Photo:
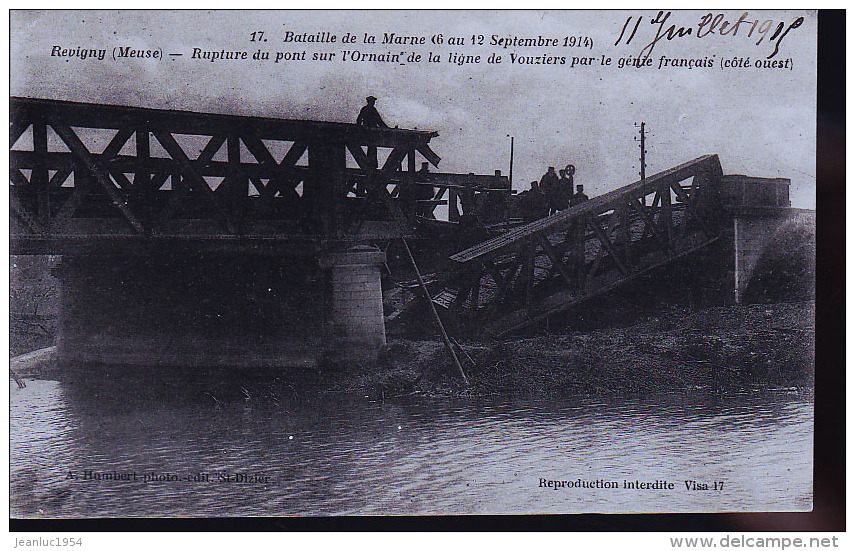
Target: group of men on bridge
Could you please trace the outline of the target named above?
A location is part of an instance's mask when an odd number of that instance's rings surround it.
[[[575,166],[569,164],[556,175],[554,167],[550,166],[545,174],[541,177],[540,181],[532,181],[529,189],[518,195],[519,209],[524,222],[530,222],[581,203],[588,200],[588,196],[584,194],[583,185],[577,185],[575,194],[573,190],[573,177],[575,173]]]
[[[575,168],[571,163],[557,173],[551,165],[539,181],[532,181],[530,189],[520,193],[517,197],[519,212],[525,223],[550,215],[588,200],[588,196],[584,194],[583,185],[577,185],[575,194],[573,188]],[[362,126],[388,128],[375,106],[376,97],[369,95],[357,118],[356,124]],[[465,190],[460,196],[464,214],[473,214],[475,209],[474,190]],[[420,193],[414,198],[417,204],[432,200],[432,189],[425,186],[420,186]],[[367,155],[370,163],[377,169],[377,147],[369,146]],[[432,212],[432,205],[424,204],[417,207],[418,212],[424,216]],[[424,163],[420,172],[427,172],[427,163]]]

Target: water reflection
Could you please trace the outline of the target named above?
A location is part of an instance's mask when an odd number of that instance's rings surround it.
[[[258,400],[257,389],[238,389],[228,398],[203,392],[149,393],[107,386],[32,380],[24,390],[11,388],[12,513],[22,517],[213,516],[387,514],[454,514],[693,511],[761,511],[810,510],[813,404],[789,394],[674,397],[614,401],[570,399],[531,400],[398,398],[381,403],[350,394],[295,394],[272,400]],[[676,484],[673,490],[541,488],[540,480],[668,481]],[[723,491],[689,491],[684,481],[725,482]],[[138,480],[93,480],[110,472],[122,477],[135,472]]]

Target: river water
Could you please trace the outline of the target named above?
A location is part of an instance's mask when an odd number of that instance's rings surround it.
[[[132,517],[503,514],[608,512],[809,511],[812,506],[813,402],[788,392],[618,400],[401,397],[379,401],[353,394],[323,394],[259,404],[254,400],[133,400],[96,398],[66,382],[31,380],[23,390],[11,387],[11,509],[13,517]],[[708,485],[708,490],[687,489],[687,481]],[[639,482],[642,488],[625,488],[625,482]],[[552,488],[549,481],[564,481],[564,487]]]

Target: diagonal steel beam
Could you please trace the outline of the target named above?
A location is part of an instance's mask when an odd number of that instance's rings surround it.
[[[116,157],[132,135],[134,134],[134,129],[124,128],[119,129],[100,155],[102,159],[107,159]]]
[[[614,245],[598,222],[593,219],[589,219],[587,222],[588,226],[593,230],[598,239],[606,249],[623,275],[629,275],[630,271],[621,259],[619,254]]]
[[[278,192],[282,191],[282,183],[289,181],[286,171],[294,167],[308,147],[305,143],[296,142],[292,144],[281,163],[277,162],[261,139],[255,136],[247,135],[241,137],[247,148],[260,164],[270,167],[273,173],[266,186],[259,190],[260,198],[265,202],[274,196]]]
[[[679,184],[679,182],[672,182],[670,186],[692,214],[698,222],[701,227],[702,231],[708,235],[714,234],[710,231],[709,227],[703,217],[699,212],[695,204],[682,188]]]
[[[553,266],[560,274],[567,284],[572,288],[576,288],[576,282],[567,269],[566,265],[561,260],[546,236],[542,234],[537,234],[537,238],[540,243],[543,250],[549,258]]]
[[[55,173],[49,180],[49,187],[61,187],[64,182],[66,181],[73,171],[73,166],[69,166],[58,170]]]
[[[438,167],[439,162],[440,164],[441,158],[434,152],[433,152],[427,143],[424,143],[416,146],[416,150],[420,152],[434,167]]]
[[[92,175],[97,183],[108,196],[113,204],[121,213],[125,219],[136,233],[145,234],[145,229],[143,225],[133,212],[128,208],[109,176],[109,172],[86,147],[73,130],[54,116],[49,116],[49,123],[67,146],[72,153],[74,153]]]
[[[373,168],[370,163],[367,156],[360,146],[351,144],[346,144],[347,149],[351,154],[359,167],[360,168],[367,171]]]
[[[20,202],[14,189],[11,189],[9,194],[10,210],[33,234],[42,235],[46,233],[43,226],[41,224]]]
[[[650,231],[656,241],[663,247],[667,248],[667,244],[665,236],[663,236],[657,227],[653,219],[648,212],[646,207],[643,206],[636,200],[630,198],[629,203],[639,215],[644,223],[646,228]]]
[[[192,162],[169,131],[155,131],[154,135],[177,164],[184,178],[180,178],[183,184],[185,179],[190,179],[190,184],[184,187],[185,191],[192,187],[213,210],[215,215],[229,233],[237,235],[238,231],[227,212],[221,207],[207,183],[204,179],[196,170]]]
[[[380,197],[387,209],[398,224],[403,228],[409,228],[409,222],[397,203],[390,195],[386,187],[390,175],[396,171],[400,164],[409,152],[405,146],[393,149],[381,170],[373,169],[365,186],[367,197],[370,198],[375,194],[379,193]],[[367,208],[367,199],[364,204],[356,215],[359,218]],[[361,226],[361,218],[356,230],[358,232]]]
[[[476,275],[474,284],[470,293],[471,297],[470,302],[470,313],[469,317],[471,321],[475,319],[479,305],[482,274],[480,271]]]
[[[225,142],[227,138],[227,134],[221,133],[212,136],[210,140],[202,150],[199,155],[194,161],[197,164],[204,165],[210,162]]]
[[[76,185],[74,190],[70,197],[64,202],[53,219],[50,228],[52,233],[61,233],[64,229],[71,218],[81,205],[86,194],[83,186]]]
[[[30,181],[25,177],[19,168],[10,167],[10,179],[14,186],[27,187],[32,185]]]
[[[30,126],[32,124],[28,121],[17,121],[10,123],[10,140],[9,142],[10,148],[13,147],[16,142]]]

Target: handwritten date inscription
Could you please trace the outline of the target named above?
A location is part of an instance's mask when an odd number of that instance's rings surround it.
[[[744,12],[735,22],[726,20],[724,14],[720,13],[715,15],[708,13],[702,16],[696,26],[678,26],[674,24],[667,25],[672,12],[659,11],[655,18],[650,19],[654,32],[654,38],[641,49],[639,57],[649,58],[659,40],[670,40],[694,35],[697,39],[716,34],[723,36],[745,36],[753,40],[757,39],[755,44],[759,46],[763,41],[774,42],[774,49],[766,59],[771,59],[778,53],[781,42],[789,32],[801,26],[804,21],[803,17],[796,18],[788,25],[783,21],[776,22],[772,20],[751,19],[748,12]],[[645,16],[629,16],[625,22],[618,38],[615,42],[616,47],[630,31],[625,43],[632,44]]]

